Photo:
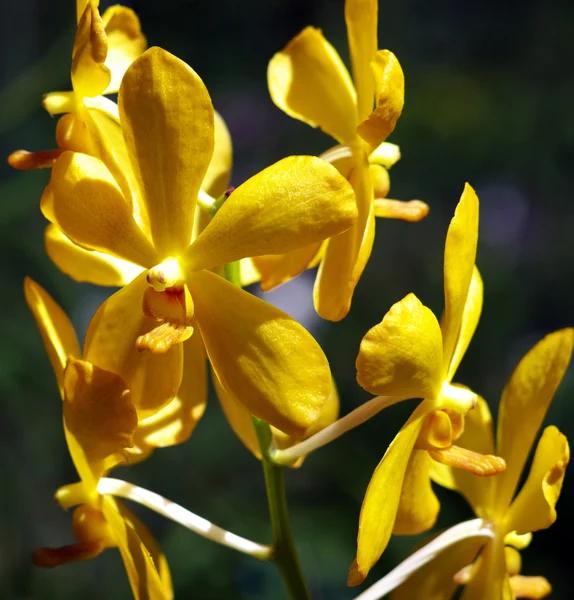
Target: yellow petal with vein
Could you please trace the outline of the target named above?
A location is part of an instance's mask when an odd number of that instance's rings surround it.
[[[100,160],[83,154],[72,152],[64,152],[56,162],[53,168],[50,185],[53,196],[53,222],[71,239],[78,244],[90,249],[97,250],[149,268],[160,262],[158,255],[146,237],[139,228],[132,216],[131,209],[110,172]]]
[[[87,250],[77,245],[68,238],[55,225],[49,225],[45,231],[45,244],[48,255],[60,270],[77,281],[90,283],[102,286],[115,286],[120,287],[128,284],[142,271],[142,267],[101,252]]]
[[[320,316],[327,320],[338,321],[345,317],[350,308],[354,290],[370,256],[374,240],[375,228],[375,220],[373,202],[373,191],[368,162],[364,156],[358,160],[362,161],[350,173],[349,180],[355,191],[358,215],[355,225],[348,230],[330,239],[327,244],[324,257],[321,262],[314,289],[314,301],[316,310]]]
[[[354,80],[357,92],[358,106],[358,120],[363,121],[371,112],[373,108],[375,89],[373,74],[371,70],[371,63],[377,52],[378,0],[345,0],[345,16]]]
[[[201,186],[203,190],[214,198],[219,198],[229,187],[232,165],[232,143],[230,134],[224,120],[218,112],[214,112],[214,132],[215,144],[212,158]]]
[[[372,66],[377,96],[376,107],[363,122],[358,125],[357,132],[370,146],[372,150],[376,149],[393,131],[402,112],[404,101],[404,75],[399,62],[395,55],[387,50],[379,50],[374,57]]]
[[[319,416],[331,390],[331,378],[328,362],[319,345],[305,329],[282,311],[237,288],[220,277],[209,272],[203,271],[191,274],[188,282],[195,304],[195,318],[211,363],[222,385],[242,403],[250,413],[289,434],[303,434]]]
[[[351,187],[335,168],[318,158],[306,156],[287,157],[262,171],[234,190],[210,223],[189,248],[186,258],[189,268],[196,270],[214,267],[243,258],[271,254],[281,254],[319,242],[350,227],[356,219],[355,197]]]
[[[164,354],[154,354],[150,352],[137,352],[136,347],[136,338],[152,330],[157,324],[153,319],[144,315],[142,309],[143,294],[148,287],[146,280],[146,273],[142,273],[128,285],[114,294],[102,304],[92,319],[87,331],[83,358],[101,367],[118,374],[125,380],[129,389],[140,420],[157,412],[177,395],[182,378],[183,358],[182,344],[178,344]]]
[[[80,358],[80,350],[77,338],[71,322],[63,310],[41,286],[26,276],[24,283],[24,288],[26,301],[33,315],[41,335],[56,377],[60,391],[63,397],[63,389],[64,369],[69,358]]]
[[[532,465],[527,480],[511,505],[507,514],[507,526],[510,531],[516,530],[519,535],[547,528],[556,520],[556,513],[555,506],[560,494],[567,464],[570,457],[570,452],[568,442],[565,436],[554,426],[550,426],[545,429],[536,449]]]
[[[378,560],[388,544],[394,525],[408,463],[428,409],[425,403],[421,403],[394,439],[373,474],[365,495],[361,509],[357,542],[357,557],[349,572],[348,585],[359,585],[366,577],[371,568]]]
[[[502,514],[509,505],[525,464],[549,405],[563,377],[571,357],[574,338],[574,329],[563,329],[548,335],[535,345],[522,359],[513,373],[505,389],[500,403],[497,436],[497,454],[505,460],[507,465],[506,471],[495,478],[497,509]]]
[[[74,91],[79,98],[96,96],[102,93],[108,86],[111,79],[111,72],[105,65],[108,48],[103,24],[98,11],[98,0],[89,0],[79,20],[73,46],[71,77]]]
[[[151,232],[154,244],[163,257],[182,255],[190,242],[197,196],[212,157],[214,144],[213,108],[210,97],[200,77],[184,62],[162,49],[155,47],[148,50],[132,63],[124,75],[119,94],[119,111],[126,144],[149,216]]]
[[[100,478],[105,474],[107,461],[111,458],[115,464],[121,462],[124,450],[132,446],[132,436],[137,426],[137,414],[130,397],[130,393],[121,377],[85,361],[73,359],[68,363],[64,373],[64,426],[71,455],[81,480],[94,490]]]
[[[444,264],[444,279],[445,309],[441,325],[443,333],[443,351],[445,375],[449,369],[458,339],[475,263],[478,235],[479,203],[478,198],[470,185],[466,184],[464,190],[449,226],[445,245]]]
[[[115,93],[119,90],[121,81],[125,72],[135,59],[143,53],[147,45],[146,40],[142,33],[138,17],[131,9],[120,5],[116,5],[108,8],[101,17],[107,39],[108,50],[105,65],[110,70],[111,80],[105,92],[107,94]]]
[[[440,388],[441,382],[442,349],[440,328],[434,314],[418,300],[414,294],[409,294],[404,299],[392,306],[381,322],[370,330],[362,340],[356,363],[358,384],[372,394],[383,395],[429,398],[435,397]]]
[[[352,81],[344,64],[336,51],[323,36],[320,30],[308,26],[280,52],[274,55],[269,64],[267,74],[269,90],[273,101],[278,107],[290,116],[305,122],[314,127],[318,127],[342,143],[351,142],[355,137],[355,129],[357,121],[356,94]]]
[[[110,496],[104,496],[102,503],[102,510],[107,522],[112,530],[125,566],[135,600],[172,600],[173,596],[171,580],[167,563],[148,530],[130,510],[117,500]]]
[[[430,476],[430,468],[433,461],[426,450],[419,450],[415,449],[411,454],[404,478],[401,495],[393,529],[393,535],[415,535],[428,530],[434,526],[440,509],[440,505],[436,496],[433,491]]]

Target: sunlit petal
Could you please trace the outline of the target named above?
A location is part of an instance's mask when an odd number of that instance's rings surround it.
[[[228,189],[230,180],[232,165],[232,143],[230,134],[224,120],[218,112],[214,112],[214,132],[215,144],[212,158],[202,184],[201,188],[214,198],[218,198]]]

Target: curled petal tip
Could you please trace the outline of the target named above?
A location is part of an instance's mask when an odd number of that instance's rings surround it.
[[[365,579],[366,575],[361,572],[358,565],[357,560],[355,560],[350,567],[349,572],[347,583],[348,587],[354,587],[360,585]]]

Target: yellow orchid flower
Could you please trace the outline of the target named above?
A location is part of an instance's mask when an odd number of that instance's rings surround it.
[[[474,191],[467,183],[449,227],[445,246],[444,269],[445,309],[441,326],[432,311],[423,305],[413,293],[391,307],[381,323],[370,330],[363,339],[357,359],[357,382],[372,394],[402,398],[424,398],[391,444],[374,472],[365,495],[360,513],[357,556],[349,575],[349,585],[357,585],[363,581],[386,547],[392,534],[416,534],[433,527],[439,508],[439,503],[431,488],[429,469],[434,460],[483,475],[491,475],[504,469],[503,462],[498,457],[478,455],[452,444],[464,430],[464,415],[476,404],[476,394],[452,381],[477,325],[482,307],[483,290],[481,278],[474,264],[478,237],[479,201]]]
[[[117,182],[102,162],[82,153],[64,152],[55,162],[50,183],[51,195],[41,204],[45,216],[79,247],[77,259],[82,262],[85,249],[113,256],[142,270],[129,284],[106,301],[93,318],[86,337],[87,360],[121,376],[131,385],[129,374],[136,346],[163,355],[170,373],[184,360],[182,345],[197,329],[210,361],[222,385],[243,402],[248,411],[289,434],[302,434],[317,419],[330,393],[331,384],[328,363],[318,344],[300,325],[280,311],[243,291],[207,270],[249,256],[286,251],[327,238],[352,226],[357,214],[352,188],[333,166],[315,157],[289,157],[263,171],[235,189],[206,228],[191,243],[196,201],[213,152],[213,109],[204,83],[189,66],[160,48],[152,48],[139,57],[125,73],[119,93],[119,106],[124,140],[149,221],[149,235],[138,226]],[[146,407],[139,406],[138,416],[150,416],[171,399],[165,392],[161,403],[149,398]],[[166,391],[164,377],[158,372],[151,385]],[[107,329],[97,326],[102,317],[108,321]]]
[[[518,551],[529,545],[533,532],[547,528],[556,520],[555,506],[559,497],[570,453],[567,438],[554,426],[546,427],[536,447],[529,474],[521,489],[517,492],[518,484],[550,403],[562,379],[570,360],[574,338],[574,329],[565,329],[546,336],[525,355],[513,373],[501,399],[496,439],[493,434],[492,419],[486,402],[480,398],[477,408],[469,413],[460,442],[474,451],[489,453],[495,452],[506,460],[507,470],[493,479],[478,478],[444,465],[432,464],[433,481],[463,494],[475,513],[495,535],[486,542],[475,539],[467,539],[451,546],[446,552],[417,572],[391,595],[393,600],[422,599],[448,600],[453,597],[458,586],[465,584],[462,600],[510,600],[514,598],[544,598],[552,589],[546,578],[521,575],[521,558]]]
[[[374,238],[375,216],[417,221],[428,214],[428,206],[420,201],[404,202],[386,199],[390,184],[387,169],[400,158],[399,147],[384,142],[394,128],[403,108],[404,96],[404,76],[398,60],[389,50],[377,50],[377,24],[378,0],[345,0],[345,14],[354,81],[350,76],[341,58],[318,29],[307,27],[270,61],[268,69],[268,86],[274,103],[290,116],[320,128],[338,141],[339,145],[320,156],[334,164],[353,186],[357,198],[358,218],[352,229],[330,239],[323,248],[318,242],[282,256],[254,257],[253,264],[261,280],[262,289],[267,291],[320,262],[314,295],[316,311],[324,318],[337,322],[348,314],[354,289],[370,256]]]
[[[62,310],[42,288],[28,279],[25,286],[27,300],[37,321],[56,375],[63,401],[63,419],[65,435],[71,456],[81,482],[60,488],[55,497],[64,509],[76,506],[72,518],[72,526],[77,543],[58,548],[41,548],[34,553],[33,560],[38,566],[53,567],[69,562],[93,558],[107,548],[117,547],[121,553],[135,598],[164,600],[173,598],[169,571],[166,561],[146,527],[121,503],[111,496],[98,493],[97,488],[99,482],[112,467],[124,462],[138,424],[137,415],[130,392],[122,378],[80,358],[78,343],[71,324]]]

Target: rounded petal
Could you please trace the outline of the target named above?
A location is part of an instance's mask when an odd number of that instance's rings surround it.
[[[195,318],[209,358],[222,386],[237,398],[250,413],[289,434],[303,434],[319,416],[331,390],[331,377],[328,362],[319,345],[303,327],[283,312],[236,287],[211,272],[204,271],[192,274],[188,283],[195,302]]]
[[[86,250],[73,242],[54,225],[49,225],[45,231],[45,245],[48,255],[61,271],[79,282],[88,282],[96,285],[121,287],[129,283],[142,272],[143,268],[132,263],[101,252]]]
[[[52,212],[54,218],[53,222],[71,239],[78,244],[91,249],[103,252],[148,268],[160,262],[158,255],[132,217],[131,208],[126,201],[119,187],[109,171],[100,160],[83,154],[72,152],[64,152],[56,162],[53,168],[50,184],[53,200]]]
[[[186,258],[189,267],[194,270],[210,268],[248,257],[286,253],[321,241],[349,228],[356,219],[355,198],[351,187],[335,168],[318,158],[306,156],[294,156],[281,160],[253,177],[233,191],[210,223],[189,248]]]
[[[372,66],[377,96],[376,108],[357,128],[357,132],[369,145],[371,149],[376,149],[393,131],[402,112],[404,101],[404,75],[399,62],[395,55],[387,50],[379,50],[374,57]]]
[[[323,36],[320,30],[308,26],[280,52],[274,55],[269,64],[267,74],[269,90],[273,101],[278,107],[290,116],[305,122],[314,127],[318,127],[342,143],[351,142],[355,137],[355,129],[357,121],[356,93],[347,69],[336,51]]]
[[[432,489],[430,471],[432,460],[426,450],[419,450],[415,449],[411,454],[404,478],[401,495],[393,529],[393,535],[415,535],[428,530],[434,526],[440,509],[440,505],[437,498]]]
[[[571,357],[574,338],[574,329],[563,329],[548,335],[535,345],[522,359],[513,373],[503,393],[499,408],[497,438],[497,454],[505,460],[507,465],[506,471],[494,480],[497,508],[501,513],[509,506],[532,446],[550,403],[563,377]]]
[[[200,77],[185,63],[162,49],[155,47],[148,50],[132,63],[123,78],[119,94],[119,111],[125,139],[149,218],[152,237],[156,248],[164,257],[181,255],[190,244],[196,200],[213,153],[214,141],[213,109],[210,97]]]
[[[180,343],[164,354],[154,354],[150,352],[137,352],[136,347],[136,339],[154,328],[157,323],[142,313],[142,301],[147,286],[146,273],[142,273],[127,286],[117,292],[104,302],[96,312],[89,325],[85,340],[84,359],[107,370],[116,373],[124,379],[129,389],[140,420],[150,416],[158,411],[177,395],[182,378],[183,358],[183,350]]]
[[[41,335],[58,383],[61,395],[63,396],[64,374],[64,369],[69,358],[80,358],[80,350],[78,342],[73,326],[66,314],[45,290],[30,278],[25,277],[24,288],[26,301],[33,315]]]
[[[550,426],[545,429],[537,447],[527,480],[511,505],[507,514],[507,526],[510,532],[515,530],[519,535],[547,528],[556,520],[556,513],[555,506],[560,494],[567,464],[570,457],[570,452],[568,442],[565,436],[554,426]]]
[[[358,384],[372,394],[423,398],[436,396],[441,384],[442,349],[440,327],[433,313],[418,300],[414,294],[409,294],[404,299],[392,306],[380,324],[372,328],[362,340],[356,363]]]
[[[108,94],[115,93],[119,90],[121,81],[127,69],[135,59],[143,53],[147,44],[146,40],[141,31],[139,19],[133,10],[123,6],[115,5],[108,8],[102,16],[102,21],[105,31],[108,49],[105,64],[111,74],[111,80],[104,93]]]
[[[478,237],[479,202],[475,192],[470,185],[466,184],[464,190],[448,229],[445,247],[444,262],[444,280],[445,308],[442,322],[443,340],[443,352],[445,368],[445,374],[449,369],[459,334],[474,269]]]
[[[375,57],[377,50],[378,0],[346,0],[345,5],[345,16],[354,80],[357,92],[358,108],[358,120],[362,121],[372,112],[375,93],[375,84],[373,74],[371,70],[371,62]]]
[[[214,111],[214,132],[215,144],[212,158],[202,184],[201,188],[215,199],[219,198],[229,187],[232,165],[232,143],[230,134],[224,120],[219,113]]]

